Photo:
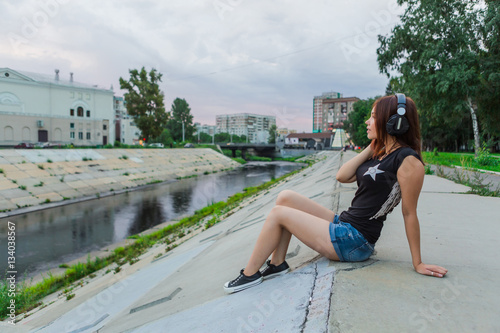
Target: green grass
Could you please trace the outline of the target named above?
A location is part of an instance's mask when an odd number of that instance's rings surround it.
[[[278,178],[257,186],[246,188],[242,192],[234,194],[225,201],[221,201],[196,211],[194,214],[164,228],[146,235],[135,235],[127,238],[136,239],[134,243],[125,247],[117,247],[108,257],[91,259],[89,254],[86,263],[78,263],[71,266],[63,265],[59,267],[67,267],[65,273],[59,276],[47,275],[42,281],[31,286],[25,280],[16,285],[16,315],[28,311],[41,305],[41,301],[44,297],[69,286],[76,281],[114,263],[119,265],[112,271],[116,273],[121,270],[120,266],[128,262],[132,264],[136,262],[138,257],[155,244],[159,242],[170,244],[178,237],[185,236],[187,228],[202,227],[209,228],[222,220],[223,216],[239,205],[241,201],[268,189],[277,183],[301,171],[297,170]],[[10,301],[7,279],[3,278],[0,282],[0,321],[8,317],[7,307]],[[166,247],[167,252],[174,248],[176,244]],[[207,222],[203,221],[211,216]],[[308,161],[309,166],[313,163]]]
[[[234,158],[231,157],[232,160],[241,164],[244,164],[248,162],[242,158],[238,157]]]
[[[491,171],[500,172],[500,162],[495,165],[486,165],[478,163],[474,158],[474,154],[470,153],[450,153],[440,152],[437,156],[432,152],[423,152],[422,155],[425,163],[430,164],[446,166],[452,167],[453,166],[459,166],[474,169],[488,170]],[[500,154],[491,154],[490,157],[493,161],[500,160]]]

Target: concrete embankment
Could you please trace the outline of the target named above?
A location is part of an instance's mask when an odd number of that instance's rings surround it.
[[[212,149],[48,149],[33,150],[0,150],[0,218],[26,210],[44,208],[59,204],[66,200],[74,200],[111,194],[143,185],[166,181],[197,174],[211,173],[235,167],[239,164]]]

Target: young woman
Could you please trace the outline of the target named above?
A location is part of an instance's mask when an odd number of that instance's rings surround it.
[[[373,252],[387,215],[402,201],[402,211],[414,269],[420,274],[438,277],[444,277],[448,270],[440,266],[424,264],[421,259],[419,223],[416,208],[425,173],[420,153],[420,131],[417,110],[414,101],[401,94],[379,98],[375,103],[370,118],[366,121],[368,138],[372,140],[371,144],[361,153],[344,164],[337,173],[336,178],[339,182],[346,183],[357,181],[358,189],[350,207],[339,215],[307,198],[290,190],[282,191],[277,198],[276,205],[267,217],[249,261],[236,279],[226,282],[223,289],[228,293],[236,292],[261,283],[263,279],[283,274],[290,270],[285,258],[292,233],[305,244],[329,259],[339,261],[362,261],[368,259]],[[271,258],[262,272],[258,271],[272,253]]]

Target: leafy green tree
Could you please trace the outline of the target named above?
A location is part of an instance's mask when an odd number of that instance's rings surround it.
[[[215,134],[215,142],[218,143],[225,143],[230,142],[231,138],[229,133],[219,133]]]
[[[176,98],[173,102],[171,107],[172,117],[168,123],[168,128],[171,134],[175,141],[179,141],[192,140],[195,129],[193,125],[193,117],[190,112],[191,110],[188,104],[185,99]],[[183,136],[183,123],[184,125],[184,139]]]
[[[348,118],[344,125],[344,129],[350,136],[350,138],[355,145],[360,146],[367,146],[370,144],[370,140],[367,137],[367,129],[366,120],[370,117],[372,108],[374,103],[378,97],[377,97],[366,100],[361,100],[354,103],[353,107],[353,111],[348,114]]]
[[[394,28],[389,36],[379,36],[380,46],[377,51],[380,71],[390,77],[393,70],[402,74],[398,81],[404,88],[403,92],[413,97],[431,126],[438,126],[445,129],[451,134],[463,126],[463,113],[470,113],[474,135],[476,152],[480,149],[476,102],[479,96],[479,52],[481,44],[478,38],[480,23],[480,12],[475,6],[478,1],[462,0],[444,0],[440,1],[424,0],[397,0],[400,6],[406,5],[405,13],[401,17],[401,23]]]
[[[206,133],[202,132],[200,134],[200,142],[203,143],[212,143],[213,138],[212,137],[212,136]]]
[[[269,130],[269,138],[268,142],[269,144],[273,144],[276,143],[276,136],[277,126],[272,124]]]
[[[128,81],[120,77],[119,81],[121,89],[128,90],[124,95],[128,114],[132,116],[136,125],[142,132],[141,136],[146,138],[146,142],[150,142],[150,140],[159,136],[162,132],[167,122],[169,116],[164,107],[164,95],[158,86],[161,81],[162,74],[158,72],[154,68],[148,73],[143,66],[140,71],[135,69],[129,70],[130,76]]]
[[[482,129],[486,132],[489,137],[484,139],[491,141],[493,137],[500,137],[500,112],[498,112],[499,107],[500,87],[500,2],[488,0],[485,15],[484,24],[481,31],[481,35],[485,47],[481,50],[480,67],[481,94],[478,100],[478,106]]]
[[[172,145],[174,141],[168,129],[164,129],[161,134],[157,140],[157,142],[162,143],[163,143],[165,147],[170,147],[171,143]]]

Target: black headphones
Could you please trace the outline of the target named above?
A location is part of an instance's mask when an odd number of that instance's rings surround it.
[[[397,113],[391,116],[388,121],[386,125],[386,129],[389,135],[395,136],[403,134],[407,132],[409,128],[409,124],[407,118],[405,117],[406,111],[406,99],[405,95],[401,93],[397,93],[395,96],[397,97]]]

